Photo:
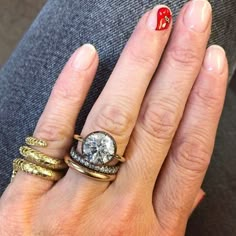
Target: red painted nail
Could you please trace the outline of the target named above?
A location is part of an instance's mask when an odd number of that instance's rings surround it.
[[[198,207],[200,205],[205,198],[206,196],[206,195],[205,193],[199,201],[197,205]]]
[[[157,26],[156,30],[163,30],[168,29],[169,25],[171,24],[172,16],[171,12],[170,11],[167,7],[163,7],[159,9],[157,13]]]

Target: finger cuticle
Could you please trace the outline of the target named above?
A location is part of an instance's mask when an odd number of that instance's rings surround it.
[[[152,30],[160,31],[167,30],[171,24],[172,20],[172,13],[170,9],[166,6],[163,5],[159,6],[161,5],[154,7],[152,11],[150,13],[147,22],[147,26]]]
[[[202,33],[200,32],[205,32],[209,25],[211,19],[212,9],[210,3],[206,0],[193,0],[189,2],[187,7],[185,11],[183,19],[185,26],[194,31],[197,32]]]
[[[83,46],[78,49],[72,57],[72,61],[71,65],[74,69],[84,71],[82,70],[87,70],[92,64],[95,58],[96,54],[96,50],[94,46],[90,44],[84,44]]]

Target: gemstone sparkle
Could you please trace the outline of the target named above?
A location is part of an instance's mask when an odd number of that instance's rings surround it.
[[[102,165],[107,163],[113,159],[116,151],[116,145],[114,139],[109,135],[103,132],[96,132],[89,134],[84,140],[84,141],[82,145],[82,153],[85,158],[86,159],[91,163],[95,164],[96,165]]]

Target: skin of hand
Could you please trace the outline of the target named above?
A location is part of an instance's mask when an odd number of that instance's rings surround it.
[[[110,183],[89,179],[70,168],[64,176],[57,184],[19,171],[0,199],[0,236],[19,235],[66,235],[136,235],[180,236],[184,235],[188,219],[193,209],[204,194],[200,188],[211,158],[219,119],[221,114],[227,85],[228,67],[224,50],[215,44],[206,49],[211,29],[212,11],[209,2],[204,0],[194,0],[185,4],[178,17],[173,30],[171,26],[162,30],[156,30],[157,14],[163,6],[157,6],[148,12],[141,18],[130,39],[124,49],[117,64],[106,85],[89,114],[82,132],[82,137],[98,129],[107,132],[113,136],[117,143],[118,154],[124,155],[127,160],[121,167],[114,182]],[[95,75],[99,60],[97,52],[92,45],[85,44],[75,52],[65,66],[54,86],[47,104],[34,132],[34,136],[46,140],[49,144],[47,148],[36,148],[48,155],[63,159],[70,149],[77,117]]]

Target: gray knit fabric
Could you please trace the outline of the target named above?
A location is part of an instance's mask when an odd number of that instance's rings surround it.
[[[94,83],[78,120],[77,131],[80,131],[88,113],[105,84],[118,58],[120,53],[141,15],[157,4],[167,4],[172,10],[175,17],[186,0],[112,0],[49,0],[19,44],[15,51],[0,72],[0,178],[0,195],[8,184],[11,171],[11,162],[18,154],[18,147],[24,143],[24,139],[28,134],[32,134],[37,121],[43,110],[53,85],[65,63],[74,50],[83,44],[88,42],[95,45],[100,55],[100,66]],[[212,0],[214,16],[213,21],[213,27],[210,44],[217,43],[225,48],[230,62],[230,75],[232,75],[236,64],[236,31],[234,27],[236,23],[236,5],[234,0]],[[208,223],[197,219],[192,219],[188,235],[227,235],[232,236],[236,234],[226,234],[233,231],[232,222],[222,222],[222,216],[218,219],[215,214],[213,224],[209,230]],[[206,209],[205,214],[212,214]]]

